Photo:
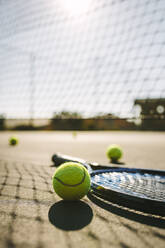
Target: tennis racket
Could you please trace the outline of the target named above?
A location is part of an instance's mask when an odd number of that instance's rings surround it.
[[[85,160],[73,157],[60,154],[53,154],[52,159],[56,167],[63,163],[72,161],[80,163],[85,166],[90,174],[91,178],[91,190],[89,194],[94,194],[106,200],[116,203],[125,207],[133,208],[137,210],[149,213],[161,215],[165,216],[165,171],[163,170],[140,169],[136,168],[116,167],[101,165],[97,163],[90,163],[85,161]]]

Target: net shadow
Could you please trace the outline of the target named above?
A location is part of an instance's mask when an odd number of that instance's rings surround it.
[[[43,227],[45,223],[45,219],[43,216],[42,211],[52,203],[51,199],[52,193],[50,186],[50,174],[45,172],[45,170],[41,165],[40,169],[35,168],[35,165],[31,164],[27,164],[16,162],[2,161],[1,159],[0,164],[0,204],[1,206],[0,213],[2,216],[6,216],[7,222],[5,226],[6,230],[4,236],[0,235],[3,240],[4,247],[13,248],[18,247],[18,245],[15,237],[18,237],[25,246],[29,244],[29,238],[31,230],[35,230],[36,235],[33,237],[35,244],[37,248],[41,248],[42,246],[41,234],[43,231]],[[27,228],[27,231],[25,237],[20,237],[21,230],[20,223],[21,223],[23,229]],[[33,226],[31,228],[30,222]]]

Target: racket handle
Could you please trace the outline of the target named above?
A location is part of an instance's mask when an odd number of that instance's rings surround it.
[[[75,162],[80,163],[84,166],[91,172],[93,170],[99,170],[113,168],[112,166],[106,165],[99,165],[99,164],[95,162],[96,163],[91,163],[87,162],[84,160],[80,158],[70,156],[61,154],[59,153],[57,153],[52,156],[52,161],[56,167],[60,166],[62,163],[69,162]],[[116,168],[115,166],[114,168]]]
[[[52,159],[52,161],[55,165],[56,166],[58,167],[59,166],[63,163],[68,162],[78,162],[84,164],[86,163],[86,161],[82,159],[73,157],[72,156],[68,156],[58,153],[57,154],[53,154]]]

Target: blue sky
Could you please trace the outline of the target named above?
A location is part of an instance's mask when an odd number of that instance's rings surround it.
[[[90,0],[86,8],[72,11],[75,0],[12,0],[1,0],[0,18],[0,112],[9,118],[28,118],[32,116],[36,118],[51,118],[54,112],[67,111],[76,111],[88,116],[101,113],[112,113],[121,117],[132,116],[133,112],[133,103],[136,98],[165,98],[165,0],[136,0],[132,1],[128,0]],[[67,1],[67,9],[65,1]]]

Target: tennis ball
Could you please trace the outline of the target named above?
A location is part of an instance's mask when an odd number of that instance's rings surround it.
[[[9,138],[9,144],[13,146],[18,144],[18,138],[14,136],[13,136]]]
[[[121,147],[115,144],[111,145],[107,148],[106,154],[108,158],[109,159],[113,162],[116,162],[122,157],[123,153]]]
[[[73,130],[72,135],[75,139],[77,136],[77,132],[75,131],[74,132]]]
[[[79,163],[71,162],[66,162],[58,167],[55,172],[52,179],[53,179],[53,186],[54,190],[61,198],[65,200],[69,200],[73,201],[74,200],[78,200],[85,196],[88,192],[90,188],[90,176],[86,168],[80,164]]]

